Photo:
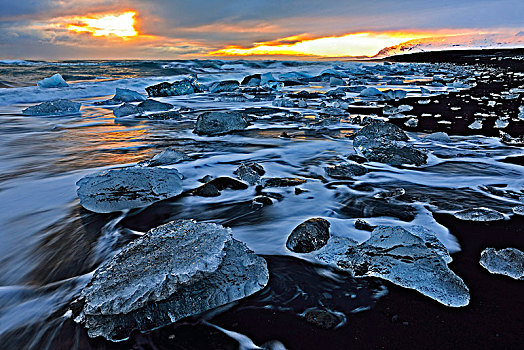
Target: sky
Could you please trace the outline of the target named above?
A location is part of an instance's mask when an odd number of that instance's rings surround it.
[[[382,49],[409,41],[427,41],[452,43],[455,39],[463,45],[474,45],[482,40],[497,43],[521,43],[524,39],[524,0],[439,0],[435,1],[415,0],[386,1],[382,0],[229,0],[77,0],[0,0],[0,59],[153,59],[253,57],[288,57],[311,58],[358,56],[372,56]]]

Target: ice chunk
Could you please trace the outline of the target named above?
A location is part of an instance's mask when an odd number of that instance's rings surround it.
[[[397,100],[405,98],[407,96],[407,92],[403,90],[388,90],[384,92],[383,91],[382,98],[385,100]]]
[[[242,113],[236,112],[229,112],[225,113],[221,112],[206,112],[199,115],[193,132],[199,135],[210,135],[208,136],[225,134],[232,131],[245,129],[249,124]]]
[[[493,248],[486,248],[481,254],[480,265],[485,268],[491,273],[505,275],[518,280],[524,280],[524,252],[514,248],[508,248],[497,250]]]
[[[196,75],[193,75],[188,78],[178,81],[172,83],[166,82],[146,87],[145,89],[150,97],[158,97],[175,96],[191,94],[202,91],[198,84]]]
[[[436,132],[431,134],[430,134],[423,139],[428,140],[441,142],[448,143],[446,142],[451,142],[451,140],[446,132]]]
[[[349,272],[357,277],[372,276],[384,279],[400,286],[413,289],[445,305],[455,307],[465,306],[470,302],[469,290],[462,280],[449,269],[447,265],[449,259],[444,247],[429,230],[416,229],[414,234],[398,226],[393,227],[379,226],[373,230],[370,239],[358,245],[348,239],[330,239],[327,245],[313,254],[320,261]]]
[[[77,183],[78,188],[77,192],[80,199],[80,204],[85,208],[91,211],[101,213],[106,213],[148,206],[152,203],[176,196],[182,192],[182,175],[175,169],[132,167],[109,170],[94,174],[88,175],[81,179]]]
[[[471,221],[495,221],[504,220],[505,218],[503,214],[495,210],[487,208],[480,207],[476,208],[465,209],[454,213],[453,215],[457,218],[462,220]]]
[[[187,316],[200,313],[248,296],[263,288],[268,283],[268,272],[265,260],[255,255],[242,243],[232,238],[231,230],[212,223],[200,223],[190,220],[178,220],[153,229],[143,236],[125,246],[120,252],[97,269],[88,285],[83,289],[78,299],[73,302],[72,308],[75,320],[86,327],[90,337],[102,336],[110,340],[124,340],[134,330],[145,331],[167,325]]]
[[[473,123],[468,126],[468,128],[476,130],[481,129],[482,129],[483,125],[482,120],[478,119],[473,122]]]
[[[224,80],[226,81],[221,81],[212,83],[209,88],[209,91],[212,93],[226,92],[230,92],[238,90],[239,86],[239,82],[235,80]]]
[[[325,171],[327,175],[333,178],[340,179],[351,179],[355,177],[364,175],[368,172],[367,168],[357,163],[349,162],[341,163],[326,167],[325,166]]]
[[[253,162],[243,162],[233,173],[240,179],[250,184],[250,185],[254,185],[260,182],[261,176],[265,175],[265,170],[260,164]]]
[[[79,112],[82,103],[73,102],[69,100],[59,99],[60,100],[47,101],[37,105],[27,108],[22,111],[24,115],[38,116],[51,115],[57,115],[74,114]]]
[[[124,117],[130,115],[142,114],[143,110],[135,105],[130,103],[124,103],[124,104],[118,107],[113,110],[113,114],[118,118]]]
[[[43,88],[51,88],[64,87],[68,87],[69,85],[58,72],[52,76],[47,78],[45,78],[37,82],[38,87]]]
[[[360,92],[360,96],[365,97],[373,97],[378,96],[382,94],[377,88],[373,87],[370,87],[366,88]]]
[[[190,157],[183,153],[178,151],[173,148],[169,148],[164,151],[154,156],[150,161],[146,161],[142,163],[138,164],[144,166],[158,166],[175,164],[185,160],[189,160]]]

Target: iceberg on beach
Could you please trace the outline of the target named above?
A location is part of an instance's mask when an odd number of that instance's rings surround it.
[[[37,82],[38,87],[43,88],[49,88],[64,87],[68,87],[69,85],[58,72],[52,76],[47,78],[45,78]]]

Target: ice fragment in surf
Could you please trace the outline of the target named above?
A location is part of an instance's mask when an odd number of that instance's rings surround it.
[[[405,98],[407,96],[407,92],[403,90],[388,90],[384,92],[383,91],[382,98],[385,100],[397,100]]]
[[[266,179],[262,179],[262,183],[263,187],[285,187],[296,186],[305,183],[306,181],[305,179],[295,178],[264,178]]]
[[[238,90],[239,86],[239,82],[235,80],[228,80],[224,81],[221,81],[212,83],[209,88],[210,93],[228,92],[232,92]]]
[[[346,85],[344,81],[340,78],[336,77],[331,77],[329,80],[329,82],[330,86],[334,87],[335,86]]]
[[[116,91],[114,96],[110,99],[105,101],[98,102],[95,104],[119,104],[125,102],[139,102],[143,101],[147,98],[146,97],[139,93],[135,91],[128,89],[120,88],[116,88]]]
[[[503,214],[495,210],[487,208],[480,207],[478,208],[472,208],[459,211],[452,214],[457,218],[462,220],[471,221],[485,221],[483,222],[491,221],[495,221],[504,220],[505,218]]]
[[[295,227],[289,236],[286,243],[286,247],[290,250],[297,253],[308,253],[319,249],[326,245],[330,236],[329,232],[330,224],[327,220],[320,218],[311,218]]]
[[[151,230],[143,236],[125,246],[121,251],[97,269],[88,285],[83,289],[78,299],[73,302],[72,308],[75,320],[86,327],[90,337],[102,336],[110,340],[124,340],[134,330],[145,331],[167,325],[187,316],[200,313],[248,296],[262,289],[268,283],[268,272],[265,260],[257,256],[242,243],[232,238],[231,230],[212,223],[200,223],[190,220],[178,220]]]
[[[59,115],[74,114],[79,112],[82,103],[73,102],[69,100],[59,99],[58,100],[48,101],[42,103],[25,109],[22,111],[24,115],[38,116],[53,115]]]
[[[365,167],[357,163],[347,162],[343,162],[345,163],[341,163],[326,167],[324,169],[327,175],[333,178],[340,179],[351,179],[357,176],[365,175],[369,171]]]
[[[357,132],[353,142],[353,147],[357,153],[371,161],[375,161],[395,165],[409,164],[420,165],[425,164],[427,159],[427,155],[412,146],[411,144],[407,143],[408,137],[400,128],[390,123],[374,121],[369,124]]]
[[[355,151],[366,158],[370,161],[375,161],[392,165],[400,165],[405,164],[422,165],[426,163],[427,159],[427,155],[406,142],[398,141],[389,141],[381,139],[372,140],[362,136],[358,136],[354,139],[353,144]]]
[[[140,103],[139,103],[137,107],[144,111],[153,111],[151,112],[158,111],[167,111],[173,108],[174,107],[172,104],[160,102],[153,99],[147,99]]]
[[[379,121],[374,121],[364,127],[357,132],[356,136],[364,136],[371,139],[382,138],[386,139],[390,141],[408,141],[408,137],[406,133],[396,125]]]
[[[166,82],[146,87],[145,89],[150,97],[156,97],[177,96],[191,94],[202,91],[198,85],[196,75],[191,76],[191,77],[178,81],[172,83]]]
[[[524,216],[524,205],[519,205],[513,208],[512,209],[513,213],[515,213],[515,214]]]
[[[206,112],[199,115],[193,132],[199,135],[209,135],[209,136],[225,134],[229,132],[244,129],[249,125],[244,115],[238,112]]]
[[[91,211],[101,213],[106,213],[148,206],[153,203],[159,201],[179,195],[182,191],[182,175],[175,169],[131,167],[109,170],[94,174],[88,175],[78,181],[77,184],[78,188],[77,192],[80,199],[80,204],[85,208]]]
[[[379,226],[373,230],[370,238],[357,246],[354,241],[332,237],[326,246],[313,254],[318,260],[348,272],[357,277],[370,276],[382,278],[400,286],[413,289],[445,305],[455,307],[466,306],[469,302],[469,290],[462,280],[447,267],[447,258],[443,258],[442,245],[436,245],[434,235],[429,231],[417,232],[416,235],[398,226],[393,227]]]
[[[509,125],[509,121],[505,118],[500,118],[495,121],[494,128],[501,129],[505,128]]]
[[[406,193],[404,188],[395,188],[395,189],[383,191],[377,193],[372,197],[379,199],[385,199],[396,198],[402,196]]]
[[[173,148],[169,148],[164,151],[156,155],[149,161],[147,161],[138,165],[153,166],[158,166],[175,164],[185,160],[189,160],[190,157],[183,153],[178,151]]]
[[[417,127],[418,125],[419,120],[416,118],[411,118],[409,119],[403,124],[409,127]]]
[[[113,110],[113,113],[115,117],[119,118],[131,115],[137,115],[142,113],[143,111],[142,109],[135,105],[130,103],[124,103],[124,104],[118,107]]]
[[[424,140],[428,140],[442,142],[448,143],[446,142],[451,142],[451,140],[446,132],[436,132],[431,134],[430,134],[424,138]]]
[[[480,265],[493,274],[502,274],[518,280],[524,280],[524,252],[514,248],[508,248],[497,250],[493,248],[486,248],[481,254]]]
[[[250,184],[250,185],[254,185],[260,182],[261,176],[265,174],[265,170],[260,164],[253,162],[243,162],[233,173],[240,179]]]
[[[53,76],[45,78],[37,82],[38,87],[43,88],[69,87],[67,86],[70,86],[68,84],[59,73],[57,73],[53,75]]]
[[[243,78],[241,85],[246,86],[259,86],[261,83],[261,74],[252,74],[254,75],[249,75]]]
[[[482,120],[478,119],[480,120],[475,120],[473,123],[468,126],[468,128],[475,130],[482,129],[483,125]]]
[[[243,190],[248,188],[248,185],[245,183],[236,179],[229,177],[224,176],[211,179],[201,186],[193,190],[191,194],[204,197],[212,197],[219,196],[223,190],[227,189],[236,190]]]
[[[504,132],[499,130],[500,138],[501,136],[501,141],[506,144],[513,145],[524,145],[524,135],[520,135],[516,137],[513,137],[507,133]]]
[[[382,94],[377,88],[371,87],[367,87],[369,88],[366,88],[360,92],[360,96],[365,97],[373,97],[378,96]]]

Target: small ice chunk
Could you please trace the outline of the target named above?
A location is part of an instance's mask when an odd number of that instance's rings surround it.
[[[146,162],[145,165],[150,166],[158,166],[175,164],[185,160],[189,160],[190,157],[183,153],[178,151],[173,148],[169,148],[164,151],[154,156],[151,160]]]
[[[427,140],[442,142],[451,142],[451,140],[446,132],[435,132],[425,137],[424,139]]]
[[[478,119],[473,122],[473,123],[468,126],[468,128],[476,130],[481,129],[483,125],[482,120]]]
[[[409,119],[403,124],[409,127],[416,127],[418,126],[418,122],[419,122],[417,118],[411,118]]]
[[[486,248],[481,254],[480,265],[493,274],[502,274],[518,280],[524,280],[524,252],[514,248],[508,248],[497,250],[493,248]]]
[[[377,88],[373,87],[370,87],[366,88],[360,92],[360,96],[365,97],[372,97],[377,96],[383,94]]]
[[[470,221],[495,221],[504,220],[505,218],[503,214],[495,210],[482,207],[477,208],[472,208],[458,211],[453,214],[456,218],[463,220]]]
[[[67,83],[59,73],[57,73],[52,76],[47,78],[45,78],[37,82],[38,87],[43,88],[69,87],[67,86],[69,86]]]
[[[331,77],[329,80],[330,86],[335,87],[333,86],[337,86],[346,85],[344,81],[340,78],[336,77]]]
[[[524,216],[524,205],[519,205],[517,206],[512,208],[513,213],[517,215],[521,215]]]
[[[407,95],[407,91],[401,90],[387,90],[389,91],[385,91],[382,95],[382,98],[385,100],[397,100],[405,98]]]
[[[494,128],[501,129],[505,128],[509,125],[509,121],[508,120],[503,118],[500,118],[495,121]]]

